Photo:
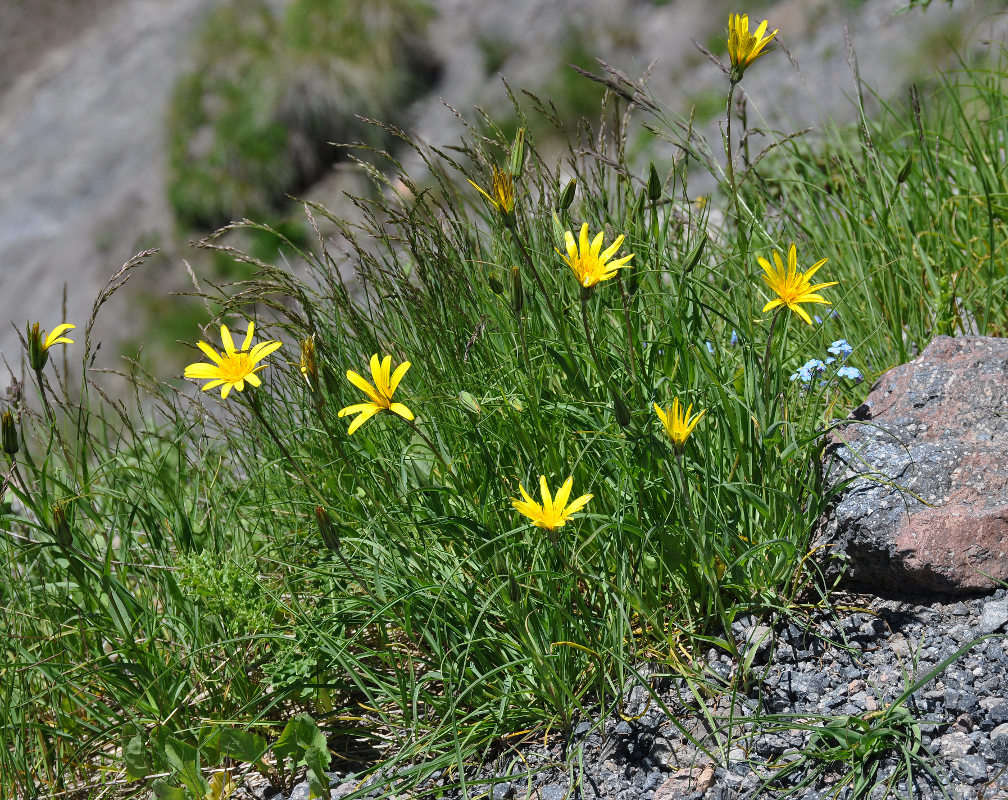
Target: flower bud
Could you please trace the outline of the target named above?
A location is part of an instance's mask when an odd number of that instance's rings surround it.
[[[73,538],[70,522],[68,517],[67,508],[68,503],[64,502],[58,502],[52,505],[52,521],[51,532],[56,541],[62,546],[67,547],[72,544]]]
[[[520,271],[518,266],[512,266],[512,308],[516,318],[520,318],[524,303],[524,297]]]
[[[311,390],[316,392],[318,384],[318,376],[315,346],[315,334],[302,340],[301,345],[301,353],[300,368],[303,375]]]
[[[576,187],[576,178],[571,178],[563,190],[557,202],[556,208],[558,212],[566,211],[572,204],[574,199]]]
[[[19,441],[15,418],[13,413],[9,410],[2,413],[0,420],[0,439],[4,453],[12,456],[19,451]]]
[[[662,183],[660,179],[655,165],[651,162],[650,167],[647,189],[648,199],[652,204],[658,201],[662,195]]]
[[[323,506],[315,506],[315,514],[321,537],[326,547],[331,551],[338,552],[340,548],[340,539],[337,529],[327,511]]]
[[[49,356],[48,351],[44,344],[44,332],[40,330],[40,324],[37,322],[27,327],[26,339],[27,343],[28,361],[31,368],[36,371],[40,371],[44,368],[48,361]]]

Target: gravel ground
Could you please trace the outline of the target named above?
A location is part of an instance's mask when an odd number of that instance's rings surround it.
[[[844,783],[849,771],[840,755],[828,763],[811,755],[815,732],[826,720],[858,715],[878,730],[889,705],[916,681],[973,640],[990,634],[913,692],[904,705],[910,714],[900,718],[889,711],[890,728],[912,749],[919,734],[918,752],[934,773],[915,764],[913,798],[1008,798],[1008,649],[1003,635],[1008,619],[1008,603],[1003,589],[991,596],[967,600],[880,600],[876,598],[847,598],[837,602],[842,611],[820,615],[810,626],[782,623],[771,628],[753,620],[737,621],[733,629],[738,642],[749,642],[756,651],[750,690],[722,697],[715,706],[713,727],[698,713],[682,680],[652,675],[653,696],[639,686],[627,693],[623,719],[616,715],[581,720],[568,737],[554,736],[544,745],[541,732],[535,741],[504,751],[467,776],[470,798],[561,800],[569,798],[628,800],[718,800],[781,796],[790,788],[802,800],[855,797],[852,785]],[[870,798],[910,796],[901,760],[885,753],[878,760]],[[423,792],[402,792],[398,797],[437,796],[461,799],[457,775],[436,775]],[[730,658],[711,650],[705,660],[712,681],[730,682],[736,668]],[[361,787],[360,776],[333,772],[333,797],[342,797]],[[288,797],[268,788],[256,793],[258,799],[307,800],[307,784],[299,784]],[[374,797],[388,784],[389,776],[370,779]],[[723,724],[733,704],[736,722],[729,738]]]

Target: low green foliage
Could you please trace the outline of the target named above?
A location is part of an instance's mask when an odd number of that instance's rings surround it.
[[[761,158],[732,146],[733,172],[676,116],[617,74],[605,74],[604,129],[581,131],[560,161],[542,155],[533,136],[504,136],[490,121],[457,149],[436,152],[400,137],[430,169],[422,184],[386,152],[384,172],[362,159],[376,191],[355,200],[362,218],[352,224],[317,206],[307,206],[312,249],[265,224],[244,225],[281,243],[304,264],[307,278],[229,249],[250,271],[229,293],[208,283],[203,299],[237,332],[256,321],[254,343],[284,342],[254,371],[250,344],[219,351],[214,323],[196,375],[220,374],[233,389],[226,400],[134,369],[132,408],[103,398],[89,328],[70,345],[86,377],[74,389],[53,358],[27,376],[38,399],[12,395],[4,447],[9,466],[0,549],[10,580],[0,585],[0,620],[8,632],[0,675],[0,790],[30,798],[113,772],[166,771],[161,797],[216,791],[205,770],[230,759],[256,769],[265,740],[287,771],[304,770],[321,793],[329,757],[326,739],[300,711],[308,708],[326,733],[356,744],[360,759],[384,759],[389,793],[405,790],[436,769],[466,787],[467,765],[502,735],[571,725],[589,707],[617,708],[642,659],[686,679],[696,709],[713,721],[705,697],[751,685],[753,645],[740,646],[729,632],[738,615],[793,616],[823,596],[809,542],[828,498],[820,465],[825,438],[861,400],[869,380],[945,332],[1004,332],[1006,181],[1000,155],[1006,127],[995,64],[967,69],[913,104],[816,141],[781,136]],[[816,735],[822,763],[863,763],[901,746],[915,757],[915,722],[895,705],[882,715],[828,721]],[[624,135],[639,118],[671,147],[671,156],[643,169],[628,158]],[[710,646],[731,654],[739,663],[735,687],[718,686],[693,665]],[[823,259],[812,286],[764,277],[760,259],[786,258],[793,241],[804,278]],[[553,490],[571,478],[571,498],[592,495],[578,513],[528,513],[551,500],[539,488],[541,475]],[[611,276],[578,235],[582,227],[614,249],[602,262],[634,258]],[[690,187],[703,168],[718,188],[700,202]],[[689,432],[671,409],[675,400],[703,416]],[[806,364],[833,348],[838,359],[824,375]],[[535,131],[518,102],[512,112],[521,131]],[[654,405],[672,416],[669,437]],[[488,190],[490,206],[465,178]]]

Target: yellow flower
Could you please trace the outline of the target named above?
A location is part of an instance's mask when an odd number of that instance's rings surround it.
[[[67,323],[60,324],[47,335],[41,330],[38,321],[27,328],[27,337],[28,358],[30,366],[37,371],[43,369],[49,358],[48,349],[57,343],[74,344],[73,340],[61,335],[77,326]]]
[[[682,447],[687,439],[707,410],[700,411],[695,417],[691,416],[692,404],[687,407],[684,414],[678,398],[675,398],[670,409],[664,411],[655,402],[653,405],[668,435],[676,447]]]
[[[585,288],[590,288],[602,281],[615,277],[618,269],[629,267],[628,263],[633,257],[633,253],[610,263],[609,259],[618,251],[624,240],[624,235],[619,235],[612,245],[602,252],[603,232],[599,232],[589,244],[588,226],[585,222],[580,231],[579,241],[577,244],[571,231],[565,232],[566,256],[561,255],[574,272],[580,284]]]
[[[221,325],[221,337],[225,350],[219,354],[207,343],[201,341],[196,344],[213,363],[200,362],[188,365],[185,369],[185,378],[210,381],[201,388],[205,391],[221,386],[221,399],[226,399],[232,387],[239,391],[243,391],[245,381],[256,388],[262,384],[256,373],[266,368],[266,364],[255,366],[257,362],[281,347],[281,342],[273,340],[262,342],[249,350],[255,325],[250,321],[241,350],[236,350],[231,334],[225,325]]]
[[[391,364],[391,356],[387,356],[380,362],[377,354],[373,354],[370,360],[371,375],[374,381],[374,386],[354,371],[348,370],[345,376],[353,385],[368,395],[371,401],[345,407],[338,412],[339,417],[357,414],[348,430],[348,435],[352,435],[360,426],[374,415],[382,411],[390,411],[409,421],[414,420],[414,414],[404,404],[392,401],[392,396],[402,378],[411,365],[408,361],[400,364],[390,376]]]
[[[515,204],[514,182],[510,172],[499,169],[495,164],[492,168],[491,185],[492,195],[471,180],[469,181],[506,220],[510,218]]]
[[[779,30],[775,29],[768,37],[764,35],[769,24],[765,19],[753,34],[749,34],[749,25],[748,16],[744,14],[730,14],[728,26],[728,51],[732,66],[731,79],[733,83],[737,83],[741,78],[746,68],[756,59],[771,51],[763,49],[772,41]]]
[[[813,275],[828,259],[824,258],[815,263],[806,273],[797,272],[795,244],[791,243],[788,253],[788,262],[786,270],[778,251],[772,251],[776,268],[766,259],[759,256],[758,261],[764,271],[763,279],[769,287],[777,296],[763,307],[764,312],[782,305],[797,313],[808,325],[813,323],[806,311],[800,307],[799,303],[810,303],[831,304],[817,293],[821,289],[837,285],[837,281],[811,285],[810,280]]]
[[[594,495],[586,494],[567,504],[572,488],[572,476],[567,479],[557,492],[555,498],[550,495],[545,476],[540,476],[540,487],[543,504],[538,504],[532,499],[521,484],[519,486],[523,499],[513,499],[512,504],[515,509],[531,520],[533,525],[551,531],[564,525],[569,517],[583,508]]]

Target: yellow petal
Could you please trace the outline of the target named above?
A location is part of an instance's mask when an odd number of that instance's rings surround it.
[[[201,351],[217,365],[221,365],[223,358],[208,344],[199,340],[196,345],[201,349]]]
[[[558,513],[563,513],[572,489],[572,476],[570,476],[557,491],[554,501],[555,508],[557,509]]]
[[[394,393],[402,378],[410,367],[412,363],[405,361],[398,366],[392,375],[389,382],[389,398]]]
[[[204,379],[217,378],[220,374],[220,370],[217,366],[203,362],[200,362],[188,365],[185,369],[184,376],[188,378],[200,380]]]
[[[362,425],[381,409],[375,406],[369,406],[358,415],[351,424],[348,429],[348,435],[352,435]]]
[[[569,516],[579,511],[593,498],[593,494],[586,494],[576,499],[569,505],[565,511],[565,515]]]
[[[247,331],[246,336],[243,342],[242,349],[244,351],[249,350],[253,334],[254,327],[254,323],[250,320]]]
[[[347,379],[357,388],[364,392],[370,397],[372,401],[380,406],[384,405],[381,399],[372,385],[356,372],[348,370],[346,374]]]
[[[771,309],[783,304],[783,301],[778,298],[770,301],[763,307],[762,311],[765,312]]]
[[[547,485],[545,476],[540,476],[540,487],[543,504],[544,513],[549,514],[552,512],[553,501]]]
[[[357,414],[369,409],[374,408],[380,410],[380,407],[375,406],[373,403],[362,403],[356,404],[341,409],[338,413],[338,417],[341,418],[345,416]]]
[[[812,324],[812,320],[804,309],[802,309],[800,305],[794,304],[788,304],[788,307],[799,315],[804,321],[810,325]]]
[[[233,355],[235,351],[234,343],[230,332],[226,326],[222,324],[221,327],[221,336],[225,349],[225,353],[228,355]]]
[[[393,403],[389,405],[389,410],[407,420],[412,421],[414,416],[410,409],[401,403]]]

